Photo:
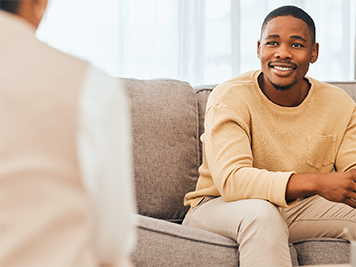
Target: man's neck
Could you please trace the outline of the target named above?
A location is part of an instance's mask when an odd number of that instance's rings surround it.
[[[295,107],[300,105],[304,100],[307,96],[311,85],[306,78],[294,84],[290,88],[283,90],[278,90],[268,81],[263,77],[263,73],[262,73],[258,78],[258,82],[261,90],[268,99],[272,102],[280,106],[289,107]]]

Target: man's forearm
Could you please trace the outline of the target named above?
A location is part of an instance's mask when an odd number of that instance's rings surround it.
[[[331,201],[343,203],[351,206],[356,208],[356,170],[352,170],[346,173],[342,172],[324,173],[302,174],[293,174],[290,178],[287,185],[286,192],[286,201],[290,201],[294,200],[298,198],[305,197],[317,194]]]
[[[316,175],[319,175],[317,174],[293,174],[290,178],[287,185],[286,194],[286,200],[287,202],[292,201],[298,198],[305,197],[317,194],[317,179]]]

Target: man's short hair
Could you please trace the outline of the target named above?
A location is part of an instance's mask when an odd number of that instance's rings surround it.
[[[20,0],[0,0],[0,9],[2,10],[16,14],[17,14],[19,4]]]
[[[292,16],[299,19],[303,20],[307,25],[309,31],[312,38],[312,42],[314,45],[316,38],[316,29],[315,24],[313,20],[305,11],[300,8],[295,6],[288,5],[286,6],[282,6],[270,12],[266,17],[263,22],[261,29],[261,37],[264,30],[264,29],[269,21],[277,17],[284,16]]]

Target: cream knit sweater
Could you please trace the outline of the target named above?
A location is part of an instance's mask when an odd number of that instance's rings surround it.
[[[295,202],[286,204],[285,197],[286,186],[290,177],[293,173],[325,173],[333,171],[345,172],[356,167],[356,104],[347,93],[340,89],[307,77],[312,87],[305,99],[298,107],[284,107],[276,105],[267,98],[260,89],[257,79],[262,71],[253,71],[239,76],[220,85],[214,89],[208,100],[205,121],[205,132],[201,137],[203,144],[203,163],[199,169],[200,175],[195,191],[186,194],[184,201],[185,205],[196,206],[203,196],[222,196],[225,201],[234,201],[244,199],[264,199],[283,207],[291,207]]]

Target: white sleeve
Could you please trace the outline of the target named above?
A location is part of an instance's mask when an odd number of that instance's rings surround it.
[[[79,106],[77,138],[78,157],[83,181],[92,198],[96,223],[96,231],[94,235],[95,247],[98,254],[100,264],[116,264],[124,261],[129,255],[134,244],[135,238],[134,214],[136,210],[133,197],[132,156],[131,146],[132,142],[130,120],[130,107],[129,100],[124,89],[117,78],[112,78],[90,66],[87,71],[79,101]]]

